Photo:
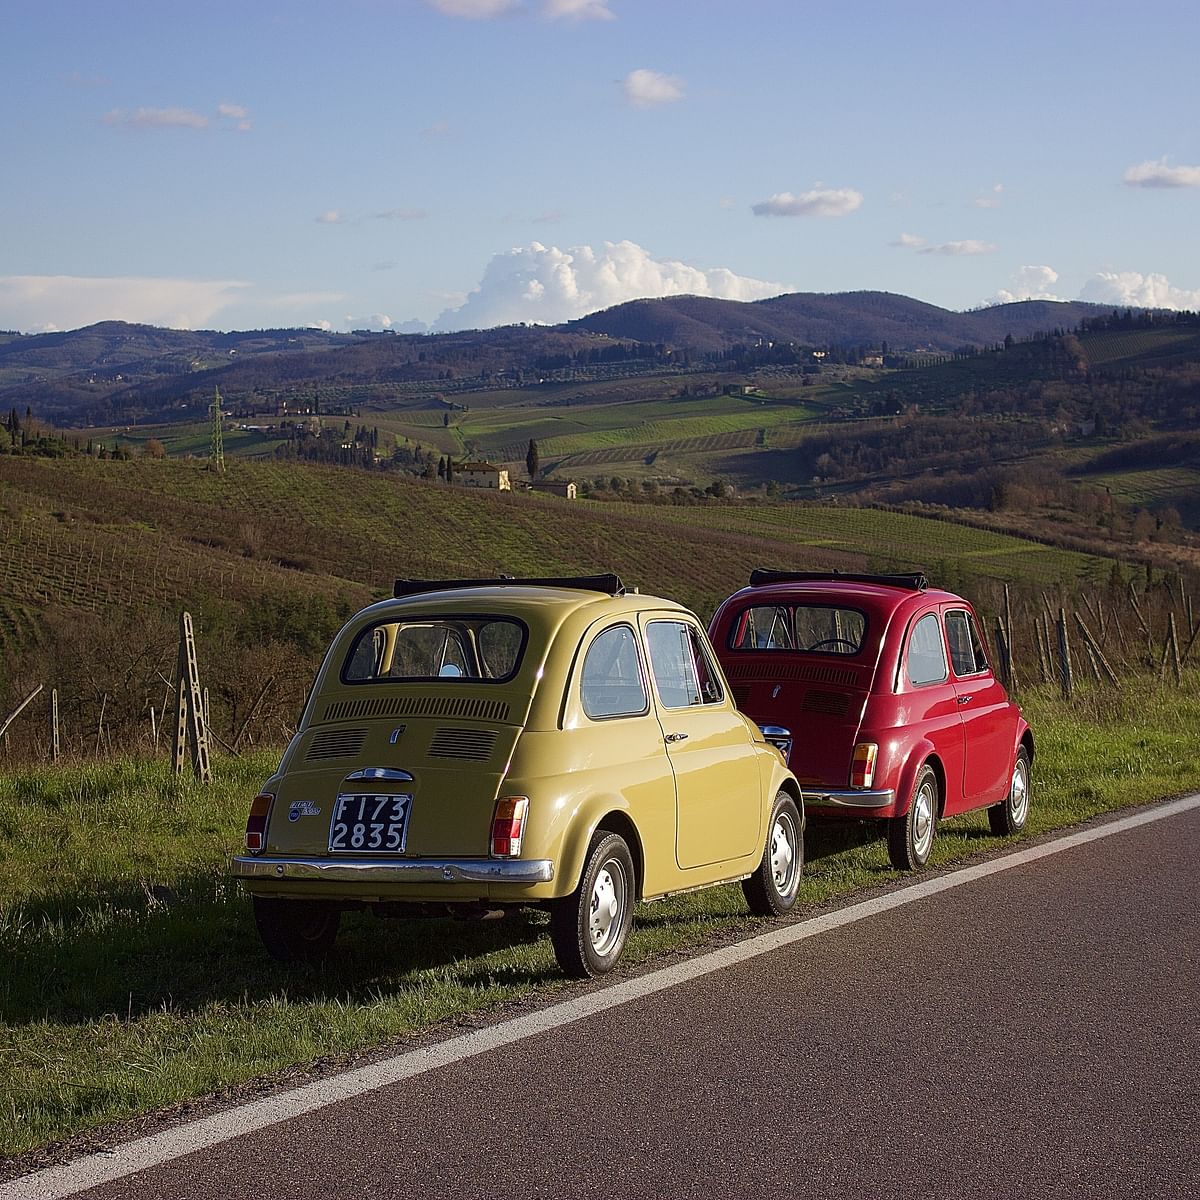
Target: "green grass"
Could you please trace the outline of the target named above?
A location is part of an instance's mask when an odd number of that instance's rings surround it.
[[[226,878],[225,862],[239,843],[246,803],[275,761],[265,752],[247,760],[216,759],[212,788],[175,780],[164,763],[127,761],[0,773],[0,959],[8,965],[0,978],[0,1153],[12,1155],[85,1130],[319,1058],[346,1056],[444,1021],[561,988],[541,913],[487,923],[347,919],[335,959],[324,968],[284,968],[266,958],[253,931],[248,905]],[[1194,788],[1200,778],[1200,672],[1190,670],[1182,690],[1143,682],[1126,693],[1084,689],[1069,710],[1047,688],[1023,698],[1039,743],[1028,837],[1078,822],[1102,812]],[[627,952],[631,964],[650,962],[670,952],[696,952],[714,940],[757,930],[736,887],[721,887],[640,909]],[[894,879],[882,840],[867,826],[811,827],[799,913]],[[1005,846],[989,834],[984,813],[943,825],[935,844],[934,865],[943,867]]]

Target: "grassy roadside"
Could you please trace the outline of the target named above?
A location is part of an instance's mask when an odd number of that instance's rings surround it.
[[[448,1019],[560,986],[541,914],[488,923],[377,921],[356,914],[345,922],[336,960],[321,969],[279,967],[260,951],[245,902],[224,878],[224,861],[240,840],[245,803],[275,763],[264,755],[252,760],[218,760],[213,788],[176,782],[164,763],[118,762],[0,774],[0,1113],[0,1154],[7,1155],[322,1056],[349,1053]],[[1030,835],[1200,785],[1200,671],[1191,671],[1183,689],[1144,685],[1139,693],[1084,692],[1068,710],[1046,689],[1024,698],[1038,741]],[[737,887],[723,887],[640,909],[627,954],[634,963],[674,950],[693,951],[713,935],[754,929]],[[810,828],[801,911],[892,878],[883,843],[863,827]],[[1000,847],[982,813],[943,826],[933,853],[939,867]]]

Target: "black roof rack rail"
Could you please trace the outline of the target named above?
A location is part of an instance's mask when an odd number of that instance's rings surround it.
[[[397,598],[436,591],[484,587],[513,586],[530,586],[551,587],[595,591],[614,596],[625,595],[626,589],[620,578],[614,572],[589,576],[533,578],[519,578],[503,575],[493,578],[428,580],[399,578],[395,580],[393,596]]]
[[[844,573],[837,571],[809,572],[763,569],[754,569],[750,576],[750,587],[776,583],[822,581],[836,581],[878,584],[922,592],[928,589],[928,581],[924,573],[919,572],[908,574],[868,574]]]

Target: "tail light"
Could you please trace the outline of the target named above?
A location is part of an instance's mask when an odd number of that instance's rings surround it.
[[[523,832],[528,810],[529,800],[524,797],[507,797],[497,800],[492,825],[490,843],[490,852],[492,857],[503,858],[514,858],[520,855]]]
[[[252,802],[245,830],[245,849],[251,853],[257,854],[262,852],[266,844],[266,835],[270,812],[275,796],[269,793],[259,793]]]
[[[874,778],[878,747],[876,743],[860,743],[855,746],[852,759],[850,779],[851,788],[871,789]]]

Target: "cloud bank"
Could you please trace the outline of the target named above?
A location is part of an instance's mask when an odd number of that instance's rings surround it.
[[[1058,279],[1058,274],[1053,268],[1043,265],[1030,265],[1021,267],[1012,278],[1010,288],[1000,290],[990,303],[1004,304],[1028,300],[1038,300],[1057,301],[1063,299],[1051,290]]]
[[[984,241],[973,240],[954,241],[921,248],[916,252],[925,255],[960,256],[975,256],[995,253],[998,248],[995,244]]]
[[[1095,303],[1177,310],[1200,310],[1200,289],[1191,290],[1176,287],[1163,275],[1126,271],[1122,272],[1099,272],[1086,282],[1081,291],[1079,299]]]
[[[676,261],[657,261],[642,247],[630,241],[606,242],[599,251],[587,245],[561,249],[536,242],[492,258],[478,287],[469,294],[463,306],[442,312],[432,327],[435,332],[489,327],[520,322],[556,324],[634,299],[690,294],[743,301],[756,300],[788,291],[788,285],[740,276],[724,268],[701,270]]]
[[[214,315],[238,301],[246,283],[237,281],[205,281],[133,277],[97,278],[65,276],[0,276],[0,327],[30,332],[45,332],[74,329],[110,319],[180,329],[211,328]]]

